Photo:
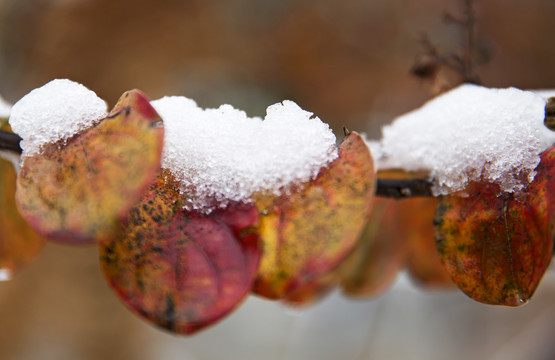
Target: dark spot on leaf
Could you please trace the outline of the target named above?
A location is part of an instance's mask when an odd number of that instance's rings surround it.
[[[162,326],[172,331],[175,327],[175,306],[174,301],[171,295],[167,294],[169,295],[166,295],[166,301],[164,313],[164,321],[162,322]]]

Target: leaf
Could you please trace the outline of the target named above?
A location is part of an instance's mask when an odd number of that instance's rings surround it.
[[[237,205],[206,215],[188,212],[182,209],[182,197],[168,174],[158,178],[156,183],[150,187],[140,202],[132,211],[117,239],[109,243],[100,244],[100,260],[106,279],[128,308],[157,325],[179,334],[190,334],[215,322],[230,312],[248,295],[255,277],[260,257],[259,238],[251,229],[258,223],[258,211],[254,205]]]
[[[377,296],[391,286],[395,280],[399,271],[404,267],[406,248],[406,232],[410,231],[410,227],[398,218],[399,211],[402,201],[383,198],[376,198],[369,220],[354,250],[341,266],[341,283],[344,293],[353,296]]]
[[[438,200],[433,198],[418,197],[398,200],[386,198],[378,198],[374,201],[374,205],[367,226],[354,251],[341,266],[342,278],[342,286],[345,293],[352,296],[376,296],[388,289],[396,279],[399,271],[406,267],[413,278],[422,283],[433,286],[453,283],[440,262],[435,245],[433,220]],[[430,175],[425,172],[409,172],[398,169],[379,170],[377,176],[381,179],[425,179]]]
[[[424,198],[417,198],[407,199],[400,202],[401,207],[398,221],[402,223],[406,238],[406,267],[410,276],[419,284],[427,287],[442,288],[448,288],[454,285],[449,275],[441,262],[436,246],[434,225],[433,220],[434,220],[435,212],[439,202],[438,198]]]
[[[263,240],[263,255],[256,283],[253,292],[271,299],[282,298],[317,279],[335,268],[352,250],[366,222],[375,189],[375,184],[372,160],[368,149],[361,136],[353,132],[344,141],[339,148],[339,157],[326,168],[321,171],[318,177],[290,195],[271,198],[258,199],[257,204],[261,210],[260,233]]]
[[[530,299],[537,287],[551,260],[554,233],[553,228],[553,176],[555,157],[555,151],[553,147],[542,154],[542,161],[536,170],[537,174],[534,181],[518,196],[511,194],[500,194],[498,186],[493,184],[474,183],[469,186],[466,197],[448,196],[441,198],[436,217],[437,244],[442,262],[454,281],[467,295],[480,302],[512,306],[522,305]]]
[[[14,168],[10,162],[0,159],[0,229],[2,229],[2,235],[0,238],[0,279],[9,279],[18,269],[34,260],[44,245],[44,238],[40,236],[32,229],[28,225],[18,212],[15,202],[16,180],[16,176]]]
[[[550,230],[555,234],[555,175],[553,174],[555,167],[555,144],[541,154],[541,161],[536,170],[537,173],[533,182],[532,183],[532,189],[529,190],[530,193],[535,192],[536,197],[545,197],[547,204],[547,210],[550,226]],[[555,102],[555,98],[552,98]]]
[[[285,297],[281,299],[285,304],[294,307],[306,307],[315,303],[321,300],[333,290],[337,285],[340,279],[339,274],[336,267],[336,269],[329,272],[308,283],[302,285],[287,293]]]
[[[54,240],[72,243],[89,243],[106,239],[111,237],[118,222],[140,198],[141,194],[153,180],[160,167],[160,160],[164,134],[160,118],[151,106],[146,96],[136,89],[123,94],[111,113],[95,126],[72,137],[65,143],[61,142],[44,145],[40,154],[33,155],[25,158],[18,179],[18,189],[16,195],[16,201],[22,215],[38,232]]]

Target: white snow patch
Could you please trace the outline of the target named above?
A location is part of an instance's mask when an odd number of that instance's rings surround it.
[[[6,101],[3,97],[0,96],[0,118],[7,118],[10,116],[12,105]]]
[[[93,92],[81,84],[65,79],[56,79],[39,88],[33,90],[13,105],[9,121],[13,131],[23,138],[21,145],[23,152],[23,156],[29,156],[39,152],[42,145],[60,140],[65,140],[77,133],[91,126],[98,120],[107,115],[107,104]]]
[[[173,96],[151,101],[153,106],[163,119],[165,128],[165,141],[162,164],[163,168],[169,169],[182,184],[181,191],[186,194],[190,202],[184,205],[186,209],[207,212],[235,201],[248,201],[255,192],[268,191],[277,194],[294,184],[308,181],[317,175],[319,170],[337,157],[336,140],[330,128],[311,113],[303,110],[292,101],[285,101],[268,107],[265,119],[247,117],[245,112],[235,109],[229,105],[223,105],[216,109],[202,109],[191,99]]]
[[[498,183],[503,191],[510,192],[521,190],[535,175],[534,169],[540,161],[539,154],[555,142],[555,133],[546,128],[543,123],[546,102],[545,98],[531,91],[523,91],[515,88],[499,89],[491,89],[474,85],[462,85],[428,102],[420,108],[399,117],[390,125],[382,129],[383,136],[379,143],[369,143],[370,148],[374,151],[378,169],[401,168],[409,171],[428,170],[435,184],[435,195],[446,194],[463,190],[470,181],[483,180]]]

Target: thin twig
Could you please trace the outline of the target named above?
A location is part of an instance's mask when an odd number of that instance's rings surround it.
[[[462,4],[462,16],[456,16],[448,12],[444,12],[444,20],[448,23],[455,24],[461,28],[462,46],[460,53],[440,53],[437,48],[430,40],[427,34],[420,35],[419,40],[425,52],[417,57],[410,71],[414,75],[422,79],[427,79],[434,80],[440,69],[440,67],[444,66],[453,70],[460,75],[462,82],[480,84],[480,80],[478,76],[474,71],[474,56],[477,52],[476,45],[476,16],[473,7],[474,0],[461,0]]]
[[[460,59],[460,63],[461,67],[459,71],[463,77],[463,81],[477,84],[481,83],[478,77],[474,72],[473,56],[476,52],[475,45],[475,34],[476,20],[473,5],[473,0],[462,0],[462,7],[463,17],[459,18],[448,12],[443,15],[446,21],[459,25],[462,29],[463,44],[462,45],[462,53],[460,57],[457,55],[456,57]]]

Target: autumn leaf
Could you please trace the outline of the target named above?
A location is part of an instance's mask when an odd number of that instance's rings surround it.
[[[215,322],[233,310],[249,293],[255,277],[260,257],[259,236],[252,230],[258,221],[258,211],[254,205],[236,205],[205,215],[182,210],[183,199],[170,175],[166,174],[158,178],[156,183],[150,187],[138,205],[133,208],[118,238],[109,243],[100,244],[100,259],[105,276],[111,286],[129,309],[157,325],[179,334],[190,334]]]
[[[341,271],[342,286],[345,293],[352,296],[376,296],[388,289],[396,279],[400,270],[407,268],[411,277],[421,284],[432,286],[445,286],[453,283],[440,262],[435,244],[433,219],[438,200],[434,198],[420,197],[403,199],[377,198],[374,203],[367,225],[355,249],[340,267]],[[378,179],[393,179],[398,180],[425,179],[430,175],[425,171],[411,172],[399,169],[387,169],[377,172]]]
[[[547,210],[551,231],[555,234],[555,179],[553,174],[553,170],[555,167],[555,144],[541,154],[541,161],[536,170],[537,172],[535,179],[532,184],[532,188],[527,192],[536,192],[536,197],[545,197],[547,202]],[[555,98],[551,98],[554,99],[553,103],[555,103]]]
[[[256,203],[261,211],[260,232],[263,242],[263,254],[254,292],[265,297],[275,299],[282,298],[317,279],[335,268],[352,250],[366,222],[375,190],[374,174],[371,156],[363,139],[354,131],[343,142],[339,148],[339,157],[326,168],[321,171],[317,178],[291,194],[272,198],[259,198]]]
[[[377,296],[388,288],[395,280],[399,272],[404,266],[406,247],[406,232],[411,232],[410,225],[397,218],[402,201],[383,198],[376,198],[368,222],[354,250],[341,266],[341,283],[344,293],[353,296]]]
[[[526,303],[535,291],[550,262],[554,236],[553,225],[553,210],[554,198],[552,174],[555,160],[555,151],[553,147],[544,152],[534,181],[520,195],[508,194],[500,194],[498,184],[472,183],[467,190],[468,197],[448,196],[442,197],[436,215],[437,244],[442,262],[454,281],[468,296],[483,303],[516,306]]]
[[[164,134],[160,118],[151,106],[146,96],[137,90],[125,92],[108,116],[95,126],[75,135],[66,141],[43,145],[41,153],[25,158],[17,180],[18,186],[16,201],[22,215],[39,233],[55,240],[72,243],[87,243],[110,238],[118,222],[140,198],[143,191],[153,180],[160,167],[160,160]]]
[[[333,290],[336,288],[340,278],[336,269],[319,277],[308,283],[301,285],[285,295],[281,300],[285,304],[293,307],[302,308],[307,307],[321,300]]]
[[[442,264],[436,247],[434,225],[434,218],[436,209],[439,203],[439,199],[422,197],[403,200],[399,202],[400,208],[398,221],[404,225],[403,227],[406,239],[406,256],[405,265],[411,278],[416,281],[419,285],[434,288],[452,288],[454,285],[449,275]]]
[[[18,212],[15,202],[16,180],[16,174],[12,165],[9,161],[0,159],[0,228],[3,234],[0,238],[0,278],[9,278],[20,268],[35,259],[36,255],[40,252],[44,244],[44,238],[39,235],[32,229],[28,225]],[[14,153],[12,156],[17,157]]]

